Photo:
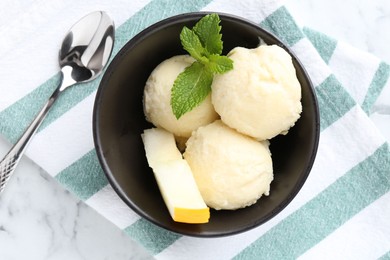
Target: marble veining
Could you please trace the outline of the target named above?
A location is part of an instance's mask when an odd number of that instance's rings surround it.
[[[7,186],[5,191],[0,197],[0,242],[1,248],[0,259],[125,259],[151,259],[150,255],[141,247],[125,235],[111,223],[98,214],[84,203],[76,198],[69,192],[65,190],[51,177],[28,159],[23,158],[13,177]],[[4,154],[8,145],[4,140],[0,140],[0,155]]]

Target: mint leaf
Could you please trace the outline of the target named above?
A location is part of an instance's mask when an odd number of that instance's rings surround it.
[[[180,34],[180,39],[183,47],[196,61],[179,74],[175,81],[171,91],[171,104],[172,110],[177,119],[197,106],[205,99],[210,92],[214,74],[221,74],[233,69],[233,61],[229,58],[221,55],[223,47],[220,22],[220,17],[216,14],[211,14],[203,17],[196,23],[192,30],[186,27],[183,28]]]
[[[214,54],[209,56],[209,62],[207,65],[208,69],[214,73],[221,74],[233,69],[233,61],[229,58],[226,56],[222,56]]]
[[[193,30],[198,37],[199,37],[200,41],[208,54],[221,54],[223,49],[222,34],[220,33],[221,29],[219,16],[216,14],[210,14],[203,17],[193,28]]]
[[[205,54],[205,50],[199,38],[195,33],[195,32],[191,30],[186,27],[183,27],[182,32],[181,30],[180,37],[181,43],[183,47],[191,56],[197,60],[201,60],[202,58]]]
[[[183,72],[179,74],[174,83],[173,87],[171,91],[171,105],[174,115],[178,120],[181,116],[190,111],[202,102],[207,96],[211,90],[211,85],[213,78],[213,73],[205,67],[205,65],[197,61],[196,60],[193,64],[186,68]]]

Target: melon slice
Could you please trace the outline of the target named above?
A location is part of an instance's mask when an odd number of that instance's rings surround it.
[[[173,134],[165,130],[158,128],[152,128],[143,131],[145,132],[141,135],[143,141],[147,159],[149,166],[153,169],[155,165],[161,162],[166,162],[174,160],[182,160],[182,155],[176,146],[175,139]]]
[[[181,153],[177,148],[173,134],[162,129],[156,128],[144,130],[142,137],[149,166],[153,169],[154,175],[158,185],[164,201],[173,220],[177,222],[190,223],[208,223],[210,216],[210,212],[201,195],[195,181],[187,161],[183,159]]]

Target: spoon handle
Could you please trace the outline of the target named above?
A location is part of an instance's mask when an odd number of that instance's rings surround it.
[[[5,186],[13,173],[25,150],[25,149],[32,138],[53,104],[56,100],[60,92],[60,86],[53,93],[49,99],[44,106],[19,139],[0,163],[0,193],[3,191]]]

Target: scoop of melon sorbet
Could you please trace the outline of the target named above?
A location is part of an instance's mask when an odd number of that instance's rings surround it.
[[[154,124],[157,127],[163,128],[172,133],[178,137],[189,137],[193,131],[197,129],[200,126],[209,124],[218,118],[218,114],[216,113],[212,104],[211,103],[211,95],[209,94],[203,102],[202,102],[195,108],[178,119],[174,116],[171,106],[171,90],[175,80],[180,73],[194,62],[194,59],[188,55],[178,55],[170,58],[162,62],[153,70],[146,83],[144,90],[144,112],[147,120]]]
[[[200,192],[204,200],[208,206],[218,210],[223,209],[227,209],[231,210],[245,207],[254,204],[263,194],[269,196],[270,184],[273,179],[273,171],[271,155],[268,147],[270,143],[267,141],[259,142],[228,127],[219,120],[208,125],[198,128],[187,141],[187,146],[184,156],[191,169]]]
[[[224,123],[240,132],[248,135],[258,140],[263,140],[270,139],[280,134],[286,134],[299,118],[302,110],[301,99],[301,87],[296,75],[291,56],[281,47],[274,45],[268,46],[264,44],[254,49],[248,49],[240,47],[236,47],[228,53],[229,58],[233,60],[234,69],[224,74],[215,76],[212,86],[212,104]]]

